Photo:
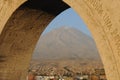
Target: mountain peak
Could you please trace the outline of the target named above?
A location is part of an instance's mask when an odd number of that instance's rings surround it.
[[[61,28],[57,28],[47,33],[42,36],[41,37],[38,43],[34,53],[35,53],[34,56],[34,60],[35,58],[40,59],[91,59],[100,60],[100,59],[95,43],[92,38],[88,36],[79,30],[76,29],[71,27],[59,27]]]

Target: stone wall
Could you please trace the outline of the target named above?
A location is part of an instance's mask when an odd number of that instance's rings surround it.
[[[94,38],[102,59],[105,69],[107,75],[107,79],[110,80],[119,80],[120,78],[120,46],[120,20],[119,16],[120,12],[118,9],[120,8],[120,1],[114,0],[115,1],[111,0],[75,0],[77,1],[69,0],[63,0],[67,3],[73,8],[74,8],[82,18],[84,20],[92,34]]]
[[[27,0],[0,0],[0,34],[5,25],[7,21],[15,10]]]
[[[25,80],[26,75],[28,70],[29,65],[32,55],[33,51],[38,40],[40,36],[40,35],[49,23],[53,20],[54,16],[45,12],[44,12],[41,10],[32,9],[27,7],[21,7],[15,11],[9,19],[4,28],[0,36],[0,80]]]

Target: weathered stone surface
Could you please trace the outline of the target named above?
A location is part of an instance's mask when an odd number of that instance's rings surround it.
[[[37,15],[41,14],[41,10],[38,14],[35,13],[36,16],[33,18],[30,16],[34,14],[28,15],[27,14],[27,13],[22,13],[21,11],[21,15],[24,14],[24,18],[17,16],[17,13],[15,13],[17,18],[15,19],[14,19],[14,15],[13,17],[9,18],[13,12],[24,2],[26,1],[24,0],[0,0],[0,32],[3,30],[2,34],[0,36],[0,73],[3,73],[0,76],[3,80],[7,80],[4,78],[7,78],[4,76],[8,76],[9,79],[8,80],[15,80],[18,78],[15,76],[19,76],[19,79],[24,80],[25,78],[24,72],[22,71],[27,70],[27,69],[32,52],[41,32],[43,31],[46,26],[53,18],[54,17],[50,15],[43,12],[42,18],[40,18],[40,24],[36,25],[36,27],[33,27],[31,26],[35,19],[36,19]],[[108,80],[120,80],[120,32],[120,15],[119,17],[120,11],[120,1],[118,0],[63,0],[69,5],[76,10],[85,22],[90,30],[95,40],[102,59],[103,61],[106,72],[106,73]],[[7,20],[10,18],[10,19],[13,18],[14,20],[10,21],[7,23],[13,23],[16,25],[8,25],[6,24]],[[17,20],[21,18],[25,21],[22,22],[19,22],[19,20]],[[29,18],[31,20],[28,24],[27,22]],[[41,27],[39,27],[37,26],[40,25],[45,25]],[[24,73],[22,77],[21,78],[21,73]],[[21,25],[22,26],[17,26],[17,25]],[[47,23],[45,22],[47,19]],[[23,22],[26,21],[26,23]],[[30,26],[29,24],[30,22]],[[4,27],[4,31],[3,29]],[[37,38],[36,36],[37,34]]]
[[[53,15],[47,13],[40,10],[32,9],[25,7],[20,7],[19,9],[15,11],[8,21],[0,36],[0,80],[25,80],[21,77],[26,77],[25,72],[27,75],[27,72],[29,65],[30,60],[35,46],[38,39],[39,39],[40,35],[43,31],[45,28],[54,17]],[[22,79],[19,79],[20,78]]]
[[[90,30],[95,40],[99,51],[106,71],[107,77],[108,80],[120,80],[120,55],[119,57],[120,51],[120,27],[119,17],[120,11],[117,9],[119,9],[120,1],[114,0],[115,1],[111,0],[75,0],[77,1],[71,0],[63,0],[67,3],[79,13],[79,14],[85,22]]]
[[[26,1],[27,0],[0,0],[0,34],[1,32],[4,27],[4,26],[9,18],[16,9]]]

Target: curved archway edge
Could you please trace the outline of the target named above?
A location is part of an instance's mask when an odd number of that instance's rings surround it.
[[[20,1],[14,0],[1,0],[0,3],[0,33],[1,33],[7,21],[16,9],[25,2],[28,0],[18,0]]]
[[[116,0],[112,1],[113,0],[109,0],[109,3],[108,0],[76,0],[77,1],[69,0],[63,0],[67,3],[78,12],[78,13],[82,18],[87,25],[92,34],[94,38],[102,59],[104,66],[104,67],[106,71],[107,79],[110,80],[119,80],[120,78],[120,68],[119,70],[120,64],[120,60],[119,56],[120,52],[119,46],[120,46],[119,42],[120,38],[120,30],[119,25],[120,25],[118,16],[119,16],[120,11],[117,10],[119,7],[120,9],[119,4],[120,2]]]
[[[102,59],[106,73],[107,77],[108,80],[120,80],[120,43],[120,21],[119,16],[120,12],[119,9],[120,1],[116,0],[79,0],[64,0],[67,4],[71,6],[82,18],[87,25],[92,34],[94,38]],[[12,0],[1,0],[0,3],[0,31],[1,33],[7,21],[15,10],[22,4],[26,1],[24,0],[18,0],[20,1]],[[26,64],[24,65],[25,69],[28,67],[28,64],[33,50],[38,38],[38,36],[35,41],[35,43],[31,44],[31,48],[27,51],[23,53],[30,52],[31,54],[26,54],[26,56],[29,56],[28,60],[21,62],[21,64],[25,62]],[[7,65],[4,69],[0,67],[0,71],[1,73],[5,73],[7,69],[7,71],[11,72],[9,68],[11,68],[12,65],[7,62],[7,63],[0,63],[0,64],[1,65]],[[23,70],[20,68],[24,66],[22,66],[17,69],[15,69],[15,73],[18,69],[19,70],[23,71],[24,69]],[[49,23],[53,18],[54,17],[49,18]],[[17,57],[12,60],[17,60],[16,58],[19,58],[18,54]],[[18,59],[19,60],[15,62],[17,66],[17,62],[22,61]],[[24,80],[25,77],[24,76],[20,79],[23,80]],[[10,79],[15,80],[14,78],[9,79],[12,80]],[[43,30],[40,31],[40,32],[41,33]],[[45,20],[47,19],[48,21],[47,17]],[[46,25],[48,24],[47,22]],[[4,30],[3,33],[5,32]],[[2,54],[1,52],[0,55]],[[5,54],[8,55],[10,54]],[[9,56],[8,59],[9,61]],[[46,15],[48,15],[47,13]],[[6,64],[10,64],[8,65]],[[20,66],[19,64],[18,66]],[[12,76],[11,74],[10,76]],[[45,26],[44,27],[45,29]],[[15,36],[14,37],[15,39]]]

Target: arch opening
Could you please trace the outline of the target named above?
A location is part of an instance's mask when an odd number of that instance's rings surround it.
[[[72,80],[77,79],[84,80],[107,80],[106,77],[104,69],[103,64],[100,58],[99,53],[97,50],[96,45],[92,36],[87,27],[80,17],[76,13],[72,8],[69,8],[61,13],[51,21],[42,34],[39,39],[34,50],[32,58],[30,65],[28,77],[34,76],[37,80],[41,79],[50,78],[52,75],[52,79],[68,79]],[[82,78],[84,79],[79,79]]]

